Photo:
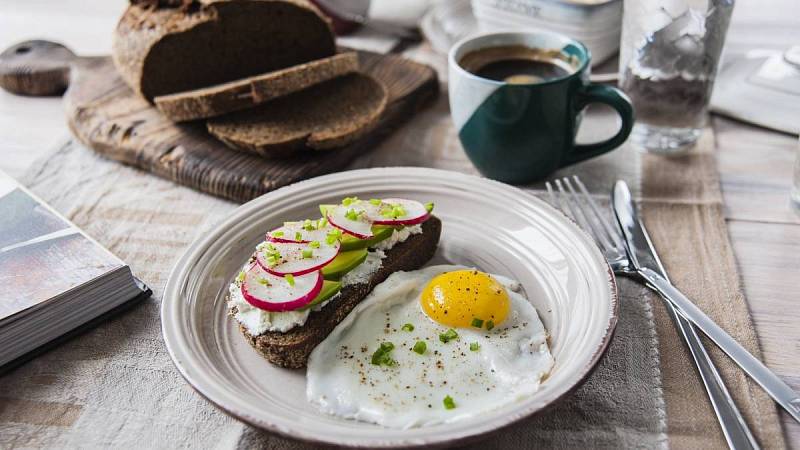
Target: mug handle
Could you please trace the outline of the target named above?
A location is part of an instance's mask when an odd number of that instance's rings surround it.
[[[571,164],[606,153],[620,146],[628,137],[632,129],[634,121],[634,113],[632,104],[626,95],[617,88],[599,84],[588,84],[581,88],[577,95],[577,107],[579,111],[591,103],[602,103],[610,106],[616,110],[620,117],[622,122],[620,129],[613,137],[600,142],[589,144],[575,144],[566,159],[565,164]]]

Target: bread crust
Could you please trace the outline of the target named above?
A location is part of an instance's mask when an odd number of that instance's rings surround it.
[[[129,5],[117,25],[112,39],[112,57],[120,75],[132,89],[150,101],[156,96],[175,93],[184,90],[199,88],[234,80],[301,63],[335,54],[335,44],[332,26],[329,19],[310,3],[304,0],[203,0],[191,3],[185,8],[166,7],[162,6],[156,7],[147,2]],[[285,16],[287,10],[303,17],[304,23],[315,23],[327,31],[320,33],[315,29],[316,42],[308,42],[307,46],[316,48],[318,56],[301,61],[244,74],[236,74],[213,83],[202,83],[167,92],[161,92],[155,87],[165,73],[156,73],[165,62],[152,60],[154,51],[158,46],[174,45],[183,33],[191,33],[211,24],[219,25],[221,18],[235,14],[237,8],[252,8],[254,3],[260,6],[280,6],[282,16],[278,20]],[[193,48],[189,45],[179,46],[186,55],[173,55],[182,59],[199,59],[213,57],[203,48],[208,42],[203,42],[199,48]],[[232,64],[224,70],[236,71],[249,61],[240,61],[240,64]],[[254,61],[259,58],[266,59],[263,55],[251,55]],[[259,24],[264,29],[278,24]],[[243,42],[247,42],[253,36],[244,36]],[[301,33],[310,34],[310,30],[297,30]],[[203,77],[202,71],[197,71],[194,75]],[[207,61],[207,67],[215,61]]]
[[[387,251],[381,267],[373,274],[368,283],[345,286],[337,298],[319,311],[312,312],[303,326],[296,327],[284,333],[276,332],[267,332],[257,336],[250,334],[246,328],[239,323],[239,330],[252,347],[271,363],[286,368],[305,368],[310,352],[329,335],[333,330],[353,309],[359,303],[367,297],[374,287],[384,281],[394,272],[416,270],[425,265],[434,255],[440,238],[442,223],[437,217],[431,216],[422,226],[423,233],[412,235],[404,242]]]
[[[358,70],[358,58],[356,52],[346,52],[329,57],[275,71],[206,88],[155,97],[154,101],[159,110],[170,120],[178,122],[208,118],[253,107],[268,101]]]

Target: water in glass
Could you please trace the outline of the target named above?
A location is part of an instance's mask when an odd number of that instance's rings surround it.
[[[705,123],[714,78],[733,6],[733,0],[625,0],[620,59],[620,86],[630,97],[634,106],[637,122],[631,137],[632,141],[644,150],[665,154],[683,153],[697,140]]]

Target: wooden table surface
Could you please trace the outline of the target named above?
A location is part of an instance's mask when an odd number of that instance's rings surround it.
[[[792,168],[800,146],[797,137],[769,131],[714,115],[711,122],[717,135],[718,161],[726,207],[726,218],[746,293],[767,364],[796,389],[800,391],[800,283],[800,217],[789,207],[789,193],[792,182]],[[110,34],[126,4],[126,0],[29,0],[25,2],[0,0],[0,50],[28,38],[43,38],[60,41],[81,55],[107,54],[110,50]],[[20,98],[0,90],[0,169],[16,177],[21,176],[34,161],[68,136],[60,98]],[[727,55],[740,54],[755,48],[783,49],[793,44],[800,44],[800,16],[797,12],[797,0],[740,0],[736,5],[725,49]],[[784,429],[791,448],[800,448],[800,426],[783,413]]]

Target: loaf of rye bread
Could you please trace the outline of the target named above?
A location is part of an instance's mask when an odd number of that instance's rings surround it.
[[[286,157],[304,149],[322,150],[341,147],[356,140],[377,126],[381,116],[388,103],[388,93],[383,84],[366,74],[353,73],[312,86],[301,91],[272,100],[258,107],[214,118],[207,120],[207,129],[215,137],[234,149],[267,157]]]
[[[313,5],[303,0],[203,0],[195,2],[180,2],[181,7],[171,7],[172,2],[143,2],[132,4],[126,9],[115,30],[112,51],[114,62],[121,76],[132,89],[151,101],[154,97],[208,87],[265,73],[332,56],[337,52],[330,22]]]
[[[169,119],[175,122],[187,121],[213,117],[228,113],[250,108],[268,101],[359,70],[358,55],[354,52],[346,52],[329,57],[259,75],[209,87],[155,97],[154,102],[158,109]]]
[[[250,344],[265,358],[272,363],[285,368],[305,368],[310,352],[329,335],[333,330],[353,309],[356,305],[366,298],[373,288],[395,272],[419,269],[432,258],[436,250],[441,232],[441,221],[432,215],[422,226],[422,233],[412,235],[405,241],[388,250],[380,268],[371,276],[368,283],[344,286],[338,296],[320,310],[311,312],[303,326],[296,327],[284,333],[276,332],[267,332],[257,336],[251,335],[245,327],[240,324],[239,329]],[[234,308],[230,313],[232,317],[236,312]]]

